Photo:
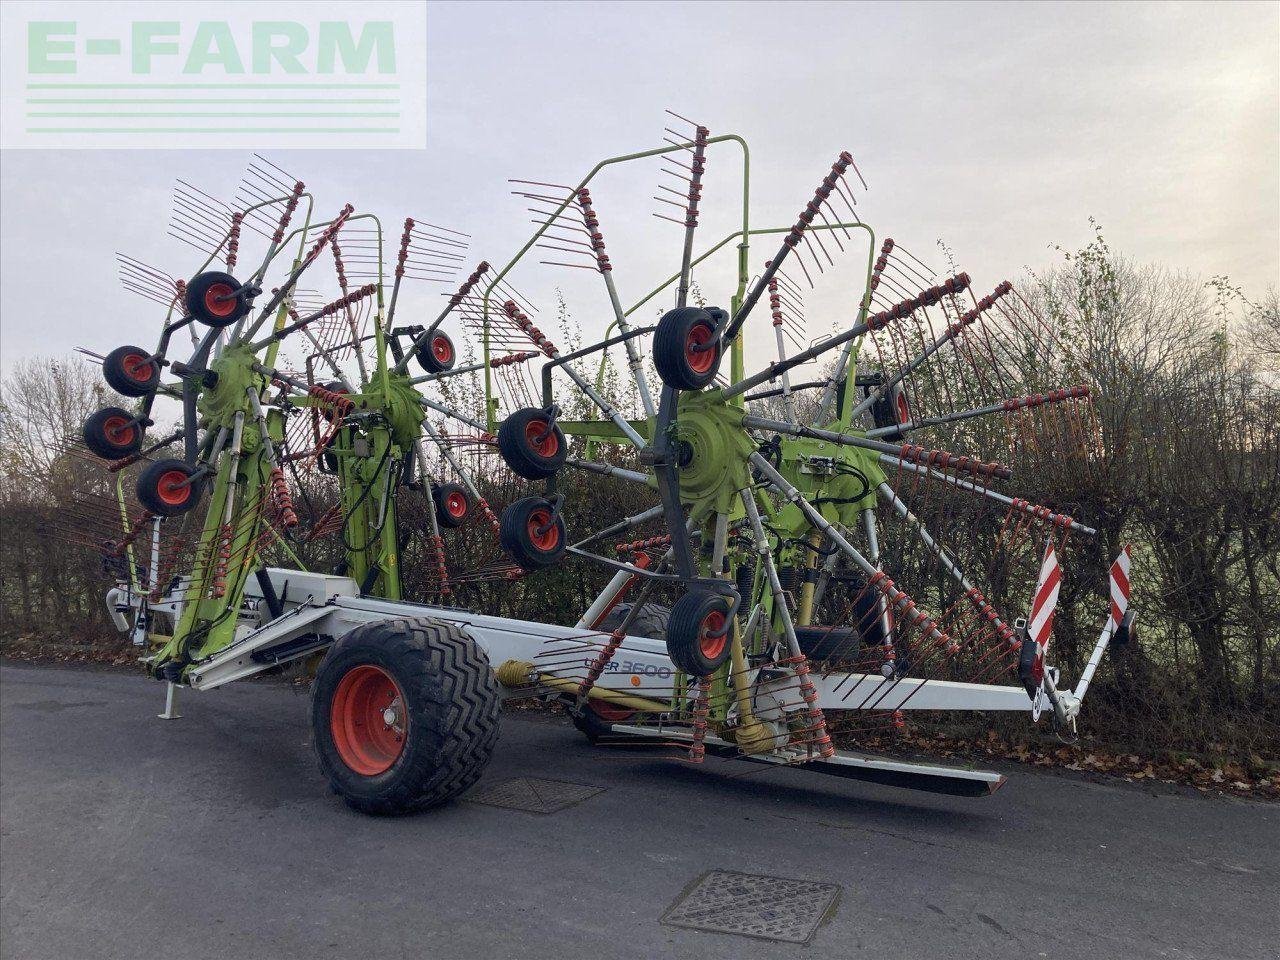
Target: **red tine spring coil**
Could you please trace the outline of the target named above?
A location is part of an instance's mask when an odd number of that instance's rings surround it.
[[[987,600],[984,594],[975,587],[967,591],[965,595],[977,610],[981,619],[996,631],[1001,640],[1014,644],[1018,643],[1012,628],[1002,622],[997,626],[998,614]]]
[[[229,233],[226,260],[226,267],[228,272],[233,271],[237,261],[239,242],[243,218],[243,213],[237,212],[232,215],[232,225]]]
[[[558,352],[554,344],[545,337],[542,333],[519,308],[514,301],[509,300],[504,303],[503,308],[508,318],[532,340],[535,345],[539,347],[546,356],[554,358]]]
[[[823,711],[817,706],[818,694],[811,680],[808,659],[803,653],[797,657],[792,657],[779,661],[780,665],[791,666],[798,678],[802,697],[806,704],[806,714],[811,722],[808,726],[800,728],[800,732],[814,735],[808,743],[817,743],[820,756],[828,758],[835,754],[831,738],[827,730]]]
[[[594,686],[619,648],[626,635],[619,630],[615,630],[611,634],[607,643],[592,663],[584,679],[579,684],[578,693],[579,697],[585,697]]]
[[[989,295],[985,296],[979,300],[977,306],[961,315],[958,320],[948,328],[948,333],[954,337],[966,327],[974,323],[998,301],[1012,291],[1012,284],[1008,281],[1004,281]]]
[[[1045,404],[1063,402],[1067,400],[1087,398],[1090,394],[1090,387],[1082,385],[1052,391],[1047,394],[1039,394],[1016,398],[1010,398],[1004,402],[1004,409],[1008,411],[1035,407]]]
[[[348,203],[342,209],[339,214],[324,230],[317,239],[304,260],[304,264],[310,264],[339,231],[354,211],[354,207]]]
[[[886,238],[882,245],[880,253],[873,266],[873,270],[870,282],[870,289],[874,292],[879,286],[881,275],[886,268],[888,263],[888,259],[894,247],[895,243],[892,238]]]
[[[449,306],[453,308],[457,307],[479,281],[491,268],[490,264],[486,261],[481,261],[476,268],[459,289],[450,299]]]
[[[963,272],[939,285],[931,287],[912,298],[902,301],[887,309],[869,317],[866,323],[871,330],[877,330],[886,326],[893,320],[907,317],[917,309],[937,304],[943,296],[957,294],[967,289],[971,282],[968,274]]]
[[[815,192],[813,199],[808,202],[783,242],[789,247],[795,248],[801,240],[804,231],[819,213],[821,204],[829,197],[839,179],[852,163],[853,157],[845,150],[832,166],[831,171],[823,180]]]
[[[343,394],[335,392],[317,384],[312,386],[308,391],[309,395],[317,399],[334,412],[344,416],[353,409],[354,403],[351,398]]]
[[[630,542],[620,543],[615,546],[615,551],[621,554],[633,554],[660,546],[668,546],[670,542],[670,535],[664,535]]]
[[[412,229],[415,225],[415,221],[411,218],[406,218],[402,235],[395,271],[396,278],[402,278],[404,274],[410,242]]]
[[[692,712],[692,740],[689,750],[689,758],[691,762],[702,763],[705,757],[705,738],[708,726],[709,706],[709,695],[710,677],[701,677],[698,684],[699,693]]]
[[[477,500],[477,506],[482,516],[487,520],[496,536],[500,533],[500,522],[498,518],[494,513],[485,499],[482,497]],[[519,574],[515,579],[524,574]]]
[[[1010,508],[1042,522],[1061,527],[1068,527],[1075,521],[1068,515],[1056,513],[1045,506],[1031,503],[1025,499],[1013,498]]]
[[[917,608],[913,600],[896,586],[893,581],[883,571],[879,571],[869,579],[869,585],[879,590],[903,619],[908,620],[938,645],[945,647],[948,653],[953,655],[959,652],[959,645],[947,634],[926,614]]]
[[[985,463],[964,455],[956,455],[940,450],[931,450],[917,445],[903,444],[899,451],[899,456],[903,461],[937,469],[966,473],[989,479],[993,477],[1002,479],[1006,479],[1012,476],[1012,471],[1007,467],[994,463]]]
[[[603,236],[599,229],[599,221],[593,207],[589,190],[585,187],[578,190],[577,195],[577,200],[583,213],[585,223],[590,238],[592,250],[595,252],[598,268],[601,273],[610,272],[612,268],[609,258],[605,250],[605,244]]]
[[[508,355],[491,359],[490,366],[495,368],[510,365],[522,363],[537,356],[537,352],[518,352]]]
[[[214,568],[211,597],[215,599],[221,598],[225,595],[227,574],[231,554],[232,528],[230,524],[223,524],[219,531],[217,560]]]
[[[291,194],[286,203],[276,230],[273,235],[272,244],[279,244],[283,239],[286,230],[293,214],[305,189],[305,185],[300,181],[296,181]]]
[[[434,554],[434,559],[439,586],[439,592],[441,596],[448,596],[452,591],[449,585],[445,557],[445,547],[443,538],[438,534],[430,537]]]
[[[282,469],[278,466],[272,469],[269,480],[271,493],[280,522],[285,529],[292,529],[298,525],[299,520],[294,509],[291,495]]]

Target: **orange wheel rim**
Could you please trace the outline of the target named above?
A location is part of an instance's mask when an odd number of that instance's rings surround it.
[[[721,656],[728,642],[728,633],[724,629],[726,622],[726,615],[720,611],[712,611],[706,615],[701,623],[699,637],[699,647],[702,654],[708,661],[715,661]]]
[[[904,425],[910,422],[911,416],[909,405],[905,392],[898,392],[896,399],[896,411],[899,424]]]
[[[445,501],[445,506],[448,513],[455,518],[461,518],[465,516],[467,512],[467,504],[465,496],[458,492],[454,492],[449,494]]]
[[[528,518],[527,529],[530,540],[534,547],[542,552],[552,552],[559,543],[559,528],[551,522],[551,513],[543,508],[532,512]],[[549,528],[540,533],[544,527]]]
[[[449,340],[443,337],[437,337],[432,340],[431,349],[436,360],[442,363],[447,363],[453,356],[453,347]]]
[[[204,295],[204,307],[207,312],[218,317],[228,317],[236,310],[236,301],[232,299],[222,299],[226,297],[230,297],[236,292],[231,286],[225,283],[214,283],[209,286]]]
[[[107,419],[103,425],[103,430],[106,437],[111,443],[121,446],[125,446],[131,443],[134,437],[134,427],[126,417],[112,417]]]
[[[193,489],[185,472],[178,470],[170,470],[162,473],[156,484],[156,493],[160,500],[169,506],[179,506],[185,503],[189,498]]]
[[[711,341],[713,334],[713,328],[704,323],[697,323],[687,333],[685,348],[686,361],[690,369],[696,374],[704,374],[711,370],[715,362],[716,356],[716,349],[694,350]]]
[[[150,381],[152,374],[152,367],[148,358],[137,354],[129,354],[123,358],[122,365],[125,374],[137,383],[146,383]]]
[[[342,762],[355,773],[364,776],[376,776],[389,770],[403,753],[408,723],[406,706],[401,690],[389,673],[377,666],[365,664],[350,669],[342,678],[333,695],[330,710],[330,730],[335,747]]]
[[[540,456],[548,459],[556,455],[559,448],[559,441],[554,429],[545,420],[532,420],[525,427],[525,438],[530,447]]]

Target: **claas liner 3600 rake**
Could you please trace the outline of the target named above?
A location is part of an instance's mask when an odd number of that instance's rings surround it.
[[[205,263],[185,282],[126,260],[126,279],[168,303],[157,348],[123,347],[102,358],[105,378],[138,409],[107,408],[85,422],[83,443],[118,475],[140,461],[133,497],[118,480],[114,513],[125,532],[103,547],[119,582],[107,598],[120,628],[133,634],[149,674],[176,688],[209,689],[291,663],[314,669],[312,725],[321,767],[335,789],[356,808],[377,813],[416,810],[454,798],[478,779],[494,748],[502,697],[556,697],[592,741],[658,745],[694,763],[715,754],[960,795],[990,794],[1002,776],[835,750],[835,716],[850,735],[900,727],[909,711],[1047,711],[1062,736],[1072,736],[1081,701],[1108,644],[1129,635],[1127,547],[1112,566],[1111,608],[1082,677],[1068,690],[1046,658],[1068,541],[1095,532],[1067,515],[1000,491],[1012,467],[911,442],[927,430],[968,451],[996,448],[1018,469],[1040,462],[1085,469],[1102,454],[1087,388],[1043,386],[1064,349],[1007,282],[974,299],[966,274],[940,278],[890,239],[880,243],[855,211],[861,175],[843,152],[791,227],[749,225],[747,144],[694,125],[654,149],[601,162],[574,188],[515,180],[537,214],[535,235],[500,271],[481,261],[428,322],[396,326],[396,306],[405,277],[448,280],[465,272],[465,236],[406,221],[386,298],[379,221],[347,207],[317,224],[305,188],[259,160],[238,210],[204,199],[194,205]],[[660,197],[680,229],[680,270],[630,308],[623,308],[591,184],[602,170],[656,156],[681,185]],[[530,318],[534,306],[510,284],[532,250],[552,248],[599,275],[609,329],[600,343],[562,354]],[[518,581],[572,558],[606,566],[613,579],[572,625],[527,622],[451,606],[451,583]],[[846,328],[803,345],[801,284],[866,245],[863,288]],[[741,226],[700,253],[694,245],[708,160],[721,150],[741,155]],[[427,500],[431,604],[402,598],[401,562],[410,536],[396,514],[406,488]],[[569,536],[565,505],[589,483],[623,484],[653,504]],[[458,451],[494,448],[520,484],[541,486],[494,515]],[[265,565],[269,553],[336,535],[343,555],[335,573]],[[450,570],[441,528],[498,539],[504,556],[470,571]],[[754,376],[744,375],[746,321],[767,301],[776,358]],[[292,499],[303,470],[335,472],[335,503],[302,521]],[[703,273],[731,243],[738,280],[726,308],[702,305]],[[484,410],[458,411],[440,387],[460,371],[484,377]],[[145,438],[157,396],[181,401],[181,428],[149,445]],[[462,366],[443,324],[453,316],[479,335],[483,360]],[[340,296],[312,304],[297,283],[331,260]],[[615,354],[631,373],[633,410],[603,386]],[[782,241],[754,279],[749,274],[749,243],[755,237]],[[235,276],[248,226],[266,243],[260,262]],[[675,301],[654,325],[636,325],[635,314],[666,291]],[[509,377],[542,356],[541,398]],[[189,328],[194,350],[185,362],[169,357],[175,332]],[[285,367],[281,346],[305,343],[303,370]],[[365,286],[350,287],[352,248],[362,250]],[[570,421],[561,412],[570,402],[597,415]]]

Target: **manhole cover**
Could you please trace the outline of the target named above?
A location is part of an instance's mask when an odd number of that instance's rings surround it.
[[[663,915],[662,923],[706,931],[738,934],[765,939],[795,943],[808,943],[827,914],[833,910],[840,891],[837,885],[792,879],[713,870],[699,878]]]
[[[477,792],[465,798],[471,802],[543,814],[553,813],[567,808],[601,792],[605,788],[584,784],[529,778],[517,778],[491,785],[482,785]]]

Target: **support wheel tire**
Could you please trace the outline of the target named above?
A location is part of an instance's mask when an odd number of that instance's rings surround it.
[[[455,365],[457,357],[457,352],[451,339],[448,335],[440,331],[435,331],[417,351],[415,356],[419,364],[426,373],[433,374],[445,372],[452,369]]]
[[[134,415],[119,407],[107,407],[97,411],[88,417],[82,427],[82,437],[87,448],[102,459],[117,460],[137,452],[142,447],[144,434],[143,427],[135,421]]]
[[[677,668],[692,676],[703,677],[713,673],[731,657],[731,632],[714,636],[728,625],[729,600],[725,597],[705,590],[693,590],[679,598],[671,608],[666,635],[668,654]]]
[[[442,483],[434,486],[432,492],[438,526],[445,528],[455,529],[463,525],[470,516],[473,506],[471,496],[464,486],[454,483]]]
[[[433,620],[401,618],[368,623],[349,632],[331,647],[319,668],[313,690],[311,722],[319,764],[330,785],[351,807],[369,814],[403,814],[443,804],[461,794],[478,780],[496,748],[499,723],[499,689],[485,653],[460,626]]]
[[[181,459],[168,458],[156,461],[148,465],[138,476],[135,491],[139,503],[152,514],[164,517],[177,516],[192,510],[199,503],[201,481],[189,482],[196,470]]]
[[[552,503],[541,497],[529,497],[514,502],[503,511],[500,522],[499,538],[502,548],[526,570],[535,570],[550,566],[560,559],[567,545],[567,535],[562,516],[554,511]]]
[[[103,376],[108,385],[117,392],[127,397],[141,397],[153,393],[159,385],[161,376],[160,364],[152,358],[150,352],[136,346],[128,345],[119,347],[107,354],[102,363]]]
[[[246,315],[252,307],[245,297],[236,295],[241,289],[240,283],[228,273],[217,271],[206,271],[195,276],[186,287],[185,302],[187,313],[200,323],[210,327],[219,328],[231,325]]]
[[[558,426],[553,424],[547,411],[539,408],[524,408],[514,412],[503,421],[498,430],[497,443],[500,454],[512,471],[528,480],[542,480],[553,476],[564,464],[568,451],[565,436]]]
[[[653,363],[664,385],[681,390],[700,390],[714,380],[720,364],[723,345],[717,342],[707,350],[696,349],[712,341],[716,326],[716,319],[710,311],[695,306],[673,309],[662,316],[655,331],[652,345]]]

